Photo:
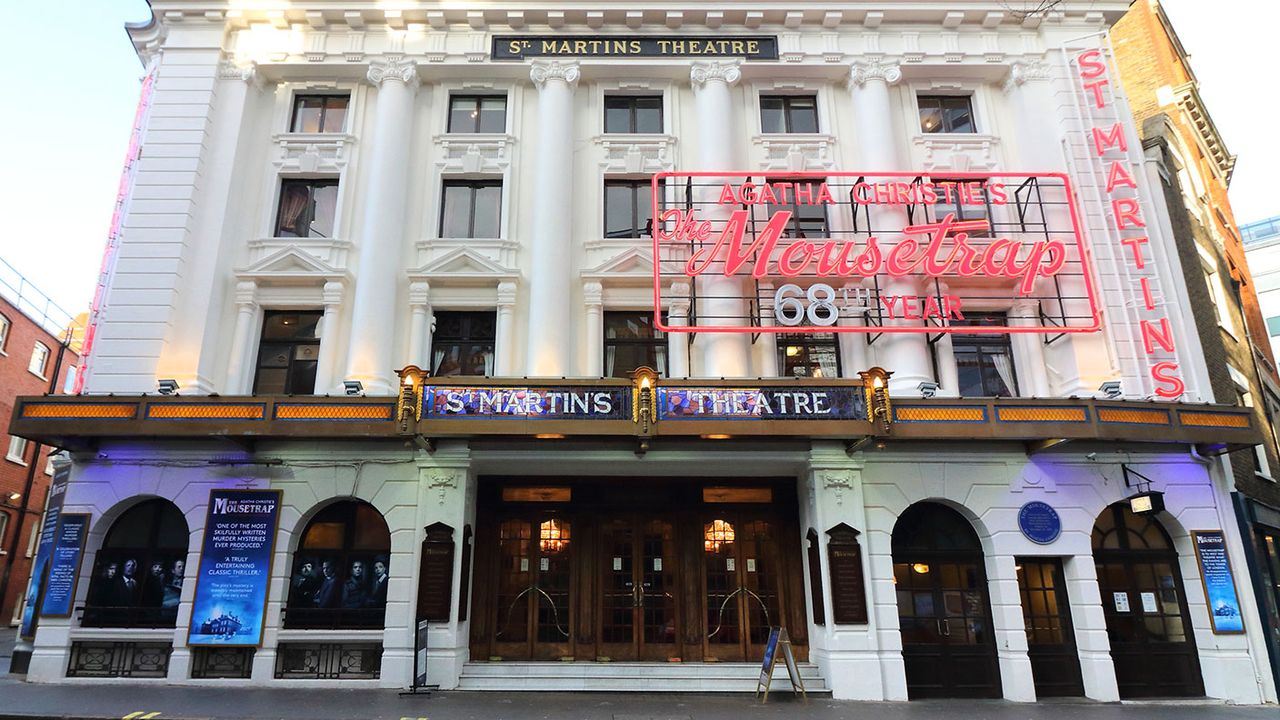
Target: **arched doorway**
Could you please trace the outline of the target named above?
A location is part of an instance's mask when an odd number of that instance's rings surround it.
[[[383,515],[367,502],[353,500],[335,503],[320,510],[307,525],[295,554],[285,615],[285,628],[362,629],[383,627],[389,579],[390,533]]]
[[[1153,515],[1134,515],[1127,503],[1121,502],[1107,507],[1095,522],[1092,545],[1111,651],[1121,697],[1203,696],[1204,688],[1176,552],[1168,534]]]
[[[955,511],[936,503],[922,502],[910,507],[899,517],[892,535],[894,577],[909,698],[914,699],[944,697],[1000,697],[1002,693],[983,555],[978,536],[968,521]]]
[[[96,556],[82,623],[87,627],[174,627],[184,579],[189,537],[188,526],[182,514],[172,502],[157,498],[139,503],[125,511],[112,524]]]

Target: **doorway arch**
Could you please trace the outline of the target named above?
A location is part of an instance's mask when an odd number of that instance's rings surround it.
[[[897,520],[892,535],[894,578],[909,698],[1000,697],[1002,693],[984,559],[980,541],[971,524],[958,512],[937,502],[923,502],[910,506]]]
[[[1135,515],[1125,501],[1107,507],[1096,520],[1092,536],[1092,546],[1112,656],[1121,698],[1176,696],[1204,696],[1204,686],[1176,550],[1168,533],[1153,515]]]

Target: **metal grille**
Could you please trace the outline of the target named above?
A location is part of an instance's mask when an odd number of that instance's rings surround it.
[[[172,645],[167,643],[145,643],[98,641],[72,642],[69,665],[67,671],[67,677],[163,677],[167,675]]]
[[[245,679],[250,678],[255,648],[249,647],[198,647],[193,649],[191,677],[196,679],[229,678]]]
[[[279,679],[376,679],[380,677],[382,645],[374,643],[283,643],[278,646],[275,677]]]

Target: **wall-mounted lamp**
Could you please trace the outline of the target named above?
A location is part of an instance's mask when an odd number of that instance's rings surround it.
[[[637,447],[637,455],[643,455],[647,450],[649,445],[648,440],[652,427],[657,421],[657,382],[658,376],[655,370],[646,366],[640,366],[633,371],[632,376],[633,382],[632,397],[632,420],[640,425],[640,438]]]
[[[168,396],[176,394],[180,387],[178,383],[175,379],[159,379],[157,382],[157,386],[159,394]]]
[[[14,491],[7,494],[7,498],[9,502],[18,502],[22,497],[22,493]]]
[[[888,382],[892,373],[879,367],[874,367],[866,371],[861,371],[859,374],[863,381],[867,418],[871,422],[880,426],[883,432],[887,432],[892,421],[892,413],[888,387]]]
[[[1103,394],[1106,399],[1119,399],[1122,395],[1122,385],[1120,380],[1110,380],[1102,383],[1099,387],[1098,391]]]
[[[363,393],[363,386],[361,381],[357,380],[345,380],[343,383],[346,395],[351,396],[356,396]]]
[[[1122,474],[1126,487],[1138,487],[1139,492],[1125,499],[1133,513],[1138,515],[1158,513],[1165,509],[1165,504],[1163,498],[1164,492],[1151,490],[1153,480],[1129,467],[1126,463],[1121,463]]]
[[[415,365],[409,365],[396,371],[400,379],[397,406],[397,417],[400,423],[401,432],[409,432],[409,420],[421,420],[422,392],[429,373]]]
[[[923,381],[916,386],[922,396],[920,397],[927,399],[935,397],[939,388],[939,383],[931,381]]]

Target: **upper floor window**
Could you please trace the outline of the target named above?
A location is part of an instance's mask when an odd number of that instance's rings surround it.
[[[952,345],[958,371],[959,384],[958,393],[964,397],[1012,397],[1018,394],[1010,335],[1003,333],[986,333],[982,334],[956,334],[952,336]],[[977,326],[990,325],[1007,325],[1007,317],[997,314],[967,313],[963,321],[954,321],[953,325]]]
[[[332,238],[338,193],[338,181],[330,179],[288,179],[282,181],[275,233],[275,237],[309,237]]]
[[[667,370],[667,342],[665,334],[654,327],[654,315],[650,312],[605,312],[604,317],[604,376],[609,377],[630,377],[632,372],[643,365],[653,369],[665,377]]]
[[[828,236],[827,219],[825,205],[818,201],[821,182],[815,181],[791,182],[793,181],[772,179],[765,181],[771,184],[793,184],[780,195],[779,200],[785,199],[785,203],[770,203],[768,207],[769,217],[779,211],[790,211],[792,215],[783,236],[797,238],[823,238]]]
[[[11,324],[8,318],[4,315],[0,315],[0,354],[4,353],[6,349],[9,332]]]
[[[9,520],[8,512],[0,512],[0,555],[8,554],[6,548],[8,547],[7,538],[7,528]]]
[[[1266,326],[1268,331],[1268,335],[1272,337],[1280,336],[1280,316],[1266,317]]]
[[[349,102],[349,95],[300,94],[295,96],[290,130],[296,133],[338,133],[343,131]]]
[[[450,100],[450,109],[447,132],[452,133],[504,133],[506,128],[506,96],[470,95],[451,95]]]
[[[500,234],[500,221],[502,184],[499,180],[469,181],[445,181],[443,191],[443,208],[441,217],[440,238],[498,238]]]
[[[85,608],[83,624],[88,627],[174,627],[184,580],[189,531],[183,514],[169,500],[153,499],[136,505],[125,512],[112,524],[96,557]]]
[[[42,343],[36,341],[31,355],[28,368],[30,372],[42,378],[46,378],[46,372],[50,355],[50,349]]]
[[[605,133],[641,134],[639,133],[657,134],[663,132],[663,102],[661,96],[607,96],[604,101],[605,114],[604,119],[604,127]]]
[[[837,339],[834,333],[815,333],[813,334],[779,334],[777,338],[779,367],[783,377],[840,378],[841,366]]]
[[[13,462],[25,465],[25,453],[28,442],[26,438],[15,436],[10,436],[10,442],[7,450],[6,459]]]
[[[976,128],[973,118],[972,105],[970,96],[948,95],[920,95],[917,99],[919,111],[921,133],[976,133]]]
[[[763,133],[817,133],[818,129],[816,96],[766,96],[762,95],[760,99],[761,117],[761,128]]]
[[[314,394],[320,344],[317,329],[323,313],[316,311],[267,311],[264,316],[253,394]]]
[[[493,374],[496,328],[496,317],[494,312],[436,312],[435,317],[435,330],[432,340],[432,375],[436,377],[451,376],[489,376]]]
[[[604,207],[605,238],[639,238],[648,236],[651,232],[652,206],[652,183],[648,180],[607,180],[605,184]]]
[[[1210,268],[1206,267],[1204,271],[1205,279],[1217,315],[1219,327],[1235,336],[1235,326],[1232,315],[1231,304],[1222,281],[1221,274]]]
[[[932,179],[938,201],[933,205],[933,220],[938,221],[951,213],[956,221],[965,221],[988,220],[988,229],[967,231],[970,236],[979,237],[989,236],[991,232],[990,224],[994,222],[990,196],[984,187],[982,180],[965,179],[961,180],[943,179]]]

